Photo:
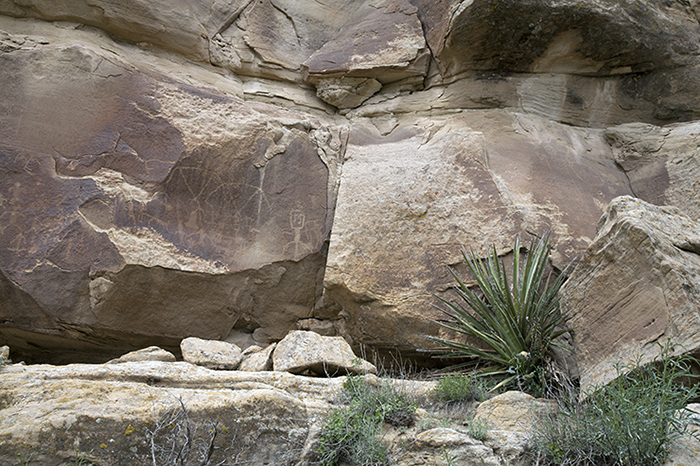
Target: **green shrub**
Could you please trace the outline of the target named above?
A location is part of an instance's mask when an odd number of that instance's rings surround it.
[[[472,420],[469,424],[469,428],[468,432],[469,436],[479,441],[485,441],[488,436],[489,427],[487,422],[484,419],[477,421]]]
[[[547,382],[547,371],[550,366],[549,348],[557,337],[569,331],[563,328],[565,317],[560,313],[558,294],[566,275],[561,273],[550,285],[550,277],[545,272],[550,249],[548,234],[541,239],[534,239],[531,243],[527,256],[521,260],[519,237],[515,242],[513,249],[513,270],[511,279],[499,257],[494,246],[486,259],[479,259],[473,249],[470,254],[463,250],[463,256],[470,271],[474,277],[480,294],[470,289],[453,269],[449,269],[457,283],[455,289],[461,301],[454,302],[438,297],[446,308],[439,308],[446,314],[447,319],[436,321],[441,325],[466,337],[480,341],[480,346],[434,337],[428,337],[442,346],[441,357],[464,359],[468,360],[452,367],[460,368],[484,365],[483,375],[500,378],[499,386],[518,388],[538,396],[542,394]]]
[[[344,386],[345,391],[350,400],[348,407],[337,409],[332,412],[321,434],[317,451],[320,463],[325,466],[333,466],[342,461],[364,466],[387,465],[387,454],[381,444],[380,434],[384,422],[399,427],[410,426],[414,421],[414,414],[417,407],[406,394],[399,391],[389,382],[381,381],[376,388],[368,385],[361,376],[349,376]]]
[[[439,401],[448,403],[453,402],[459,402],[482,401],[485,397],[485,390],[482,382],[475,377],[460,373],[452,373],[440,379],[433,390],[433,396]]]
[[[614,381],[590,394],[584,402],[578,403],[575,399],[561,400],[559,414],[540,423],[533,437],[533,447],[542,465],[581,466],[585,465],[616,466],[656,466],[664,463],[668,453],[667,448],[670,441],[686,432],[688,417],[691,412],[685,407],[697,395],[697,388],[683,386],[678,380],[691,377],[690,368],[694,360],[689,357],[670,357],[673,352],[673,346],[667,343],[662,349],[661,355],[651,364],[641,365],[639,359],[632,364],[618,369],[618,376]]]

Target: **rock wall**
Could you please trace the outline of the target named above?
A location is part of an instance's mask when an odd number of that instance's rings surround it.
[[[103,361],[131,349],[155,344],[175,350],[181,338],[191,336],[267,345],[296,327],[344,337],[356,345],[366,344],[411,354],[427,345],[424,334],[435,333],[432,293],[450,293],[445,264],[458,264],[461,245],[483,249],[486,240],[507,255],[515,237],[553,232],[552,266],[561,269],[584,252],[596,234],[595,224],[612,198],[631,194],[656,204],[672,204],[697,219],[697,121],[700,106],[698,2],[526,0],[339,0],[301,3],[289,0],[164,2],[159,0],[91,1],[0,0],[0,344],[7,343],[23,358],[56,362],[74,360]]]

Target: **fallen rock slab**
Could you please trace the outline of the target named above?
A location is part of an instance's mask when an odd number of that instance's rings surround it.
[[[246,349],[243,353],[243,358],[238,369],[242,371],[267,371],[272,370],[272,353],[276,347],[274,343],[264,348],[265,349],[257,347],[257,351],[248,351],[253,347]]]
[[[220,341],[205,340],[194,337],[183,339],[180,345],[184,361],[211,369],[234,370],[238,367],[241,362],[243,357],[241,349],[231,343]]]
[[[116,359],[109,361],[109,363],[122,363],[126,362],[149,361],[174,362],[176,361],[176,357],[170,352],[156,346],[152,346],[150,347],[128,353]]]
[[[363,359],[356,357],[348,343],[341,337],[329,337],[306,331],[292,331],[281,341],[277,345],[273,354],[273,367],[275,371],[283,371],[300,374],[308,371],[317,375],[333,376],[338,375],[376,373],[376,367]]]
[[[596,237],[562,289],[561,296],[562,311],[570,316],[568,323],[574,332],[574,342],[577,350],[582,389],[587,390],[616,378],[615,364],[625,365],[640,357],[643,365],[659,355],[661,348],[658,344],[669,340],[677,346],[676,351],[698,355],[700,347],[700,223],[688,217],[679,208],[656,206],[629,196],[622,196],[612,201],[600,221]]]

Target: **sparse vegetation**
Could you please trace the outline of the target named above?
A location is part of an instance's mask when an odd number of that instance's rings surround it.
[[[441,378],[437,383],[433,391],[433,395],[437,401],[448,403],[458,402],[484,401],[486,394],[486,390],[483,381],[473,376],[461,373],[452,373]]]
[[[442,346],[440,357],[467,360],[453,366],[454,369],[481,367],[481,375],[498,378],[500,382],[494,388],[503,387],[520,389],[537,396],[542,395],[545,390],[552,367],[549,351],[550,345],[556,345],[555,339],[568,331],[564,326],[565,316],[560,313],[558,293],[565,279],[564,272],[550,282],[550,274],[545,273],[550,250],[548,234],[540,239],[533,239],[526,257],[522,258],[520,239],[516,239],[513,249],[512,274],[511,278],[495,247],[491,248],[488,257],[482,261],[472,249],[470,254],[463,250],[465,262],[476,281],[478,291],[471,290],[454,270],[449,269],[457,283],[455,290],[461,301],[455,302],[440,298],[446,318],[438,321],[440,325],[470,339],[480,341],[479,345],[434,337],[428,337]]]
[[[691,363],[697,363],[691,357],[671,357],[674,347],[667,343],[652,364],[641,365],[639,359],[627,366],[618,368],[618,376],[613,382],[589,394],[586,400],[580,403],[573,397],[561,400],[558,414],[541,422],[534,436],[534,448],[540,465],[577,466],[591,465],[604,466],[656,466],[664,463],[668,453],[667,447],[673,439],[687,432],[689,411],[686,406],[697,394],[697,386],[688,387],[681,384],[680,380],[692,378]]]
[[[414,414],[417,406],[407,395],[399,391],[390,383],[382,379],[376,387],[370,386],[361,376],[349,376],[344,386],[350,404],[346,407],[337,409],[331,413],[321,435],[318,449],[319,463],[325,466],[333,466],[345,461],[364,466],[386,465],[388,461],[386,452],[382,446],[380,436],[383,423],[387,423],[396,427],[406,427],[414,424]]]

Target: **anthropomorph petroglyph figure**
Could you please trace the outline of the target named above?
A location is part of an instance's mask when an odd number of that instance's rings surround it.
[[[294,240],[284,248],[287,253],[292,245],[293,248],[293,256],[295,260],[311,252],[311,248],[306,243],[302,241],[302,231],[306,225],[306,216],[303,210],[296,208],[291,210],[289,215],[291,228],[294,233]]]

